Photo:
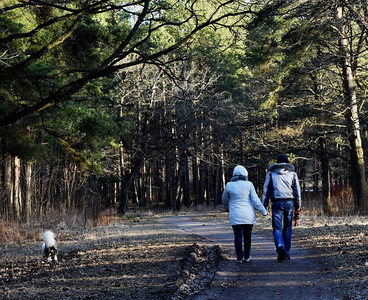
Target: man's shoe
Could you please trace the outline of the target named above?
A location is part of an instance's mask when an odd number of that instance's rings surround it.
[[[280,263],[281,262],[285,259],[286,252],[285,254],[285,250],[282,246],[278,248],[277,249],[278,256],[277,259]]]
[[[290,260],[290,255],[286,254],[285,255],[284,260]]]
[[[250,262],[252,258],[251,257],[251,256],[247,258],[246,257],[245,262]]]

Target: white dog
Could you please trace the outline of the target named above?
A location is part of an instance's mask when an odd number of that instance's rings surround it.
[[[43,233],[43,237],[44,243],[42,246],[42,252],[49,262],[54,261],[52,260],[57,261],[57,252],[58,254],[57,246],[55,238],[55,234],[51,231],[46,231],[44,232]]]

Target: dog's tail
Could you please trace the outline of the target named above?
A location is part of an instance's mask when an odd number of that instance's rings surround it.
[[[51,247],[56,245],[55,236],[55,234],[51,231],[46,231],[44,232],[43,233],[43,239],[45,243],[45,246],[46,248]]]

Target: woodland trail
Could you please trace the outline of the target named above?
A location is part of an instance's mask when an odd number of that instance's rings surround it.
[[[229,299],[292,299],[309,300],[318,299],[322,300],[345,299],[339,293],[338,283],[334,282],[322,268],[310,251],[301,248],[294,244],[292,248],[291,261],[277,262],[272,236],[265,237],[253,232],[252,239],[252,259],[249,263],[238,264],[235,259],[235,252],[233,244],[233,233],[230,226],[212,221],[196,221],[190,216],[163,217],[160,222],[170,225],[179,231],[201,236],[210,244],[219,245],[223,251],[225,259],[221,260],[217,271],[209,287],[191,298],[192,300]]]

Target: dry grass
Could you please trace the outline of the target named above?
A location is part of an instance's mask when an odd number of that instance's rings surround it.
[[[331,216],[348,216],[352,214],[355,210],[354,203],[354,198],[353,193],[351,187],[345,187],[341,188],[337,186],[331,188],[331,196],[330,200],[331,206]],[[323,210],[323,201],[321,192],[317,194],[304,194],[302,200],[302,207],[303,213],[312,216],[325,216],[325,212]]]
[[[156,222],[155,217],[149,216],[130,216],[114,223],[114,218],[103,219],[104,223],[107,219],[110,225],[97,227],[85,228],[59,229],[57,237],[59,252],[59,264],[47,263],[41,256],[41,241],[26,241],[21,245],[16,244],[12,245],[6,244],[0,245],[1,256],[0,261],[0,287],[8,299],[77,299],[107,299],[111,298],[126,299],[171,299],[178,289],[177,282],[181,267],[180,263],[184,256],[187,248],[196,242],[200,242],[199,238],[184,234],[178,234],[165,226]]]
[[[20,225],[18,224],[12,224],[8,222],[1,220],[0,223],[0,242],[3,243],[7,243],[12,242],[16,240],[24,239],[23,235],[20,229]]]
[[[28,223],[18,222],[11,222],[0,219],[0,244],[10,244],[15,243],[20,244],[39,240],[41,233],[45,230],[52,230],[56,233],[71,230],[78,230],[96,227],[106,226],[120,221],[122,218],[114,212],[110,210],[107,210],[100,213],[95,220],[86,219],[79,211],[73,209],[69,210],[51,210],[42,217],[32,217]],[[135,218],[135,216],[127,216],[123,219]]]
[[[33,225],[8,222],[0,219],[0,244],[22,243],[26,241],[36,241],[39,237],[39,231],[32,226]]]

